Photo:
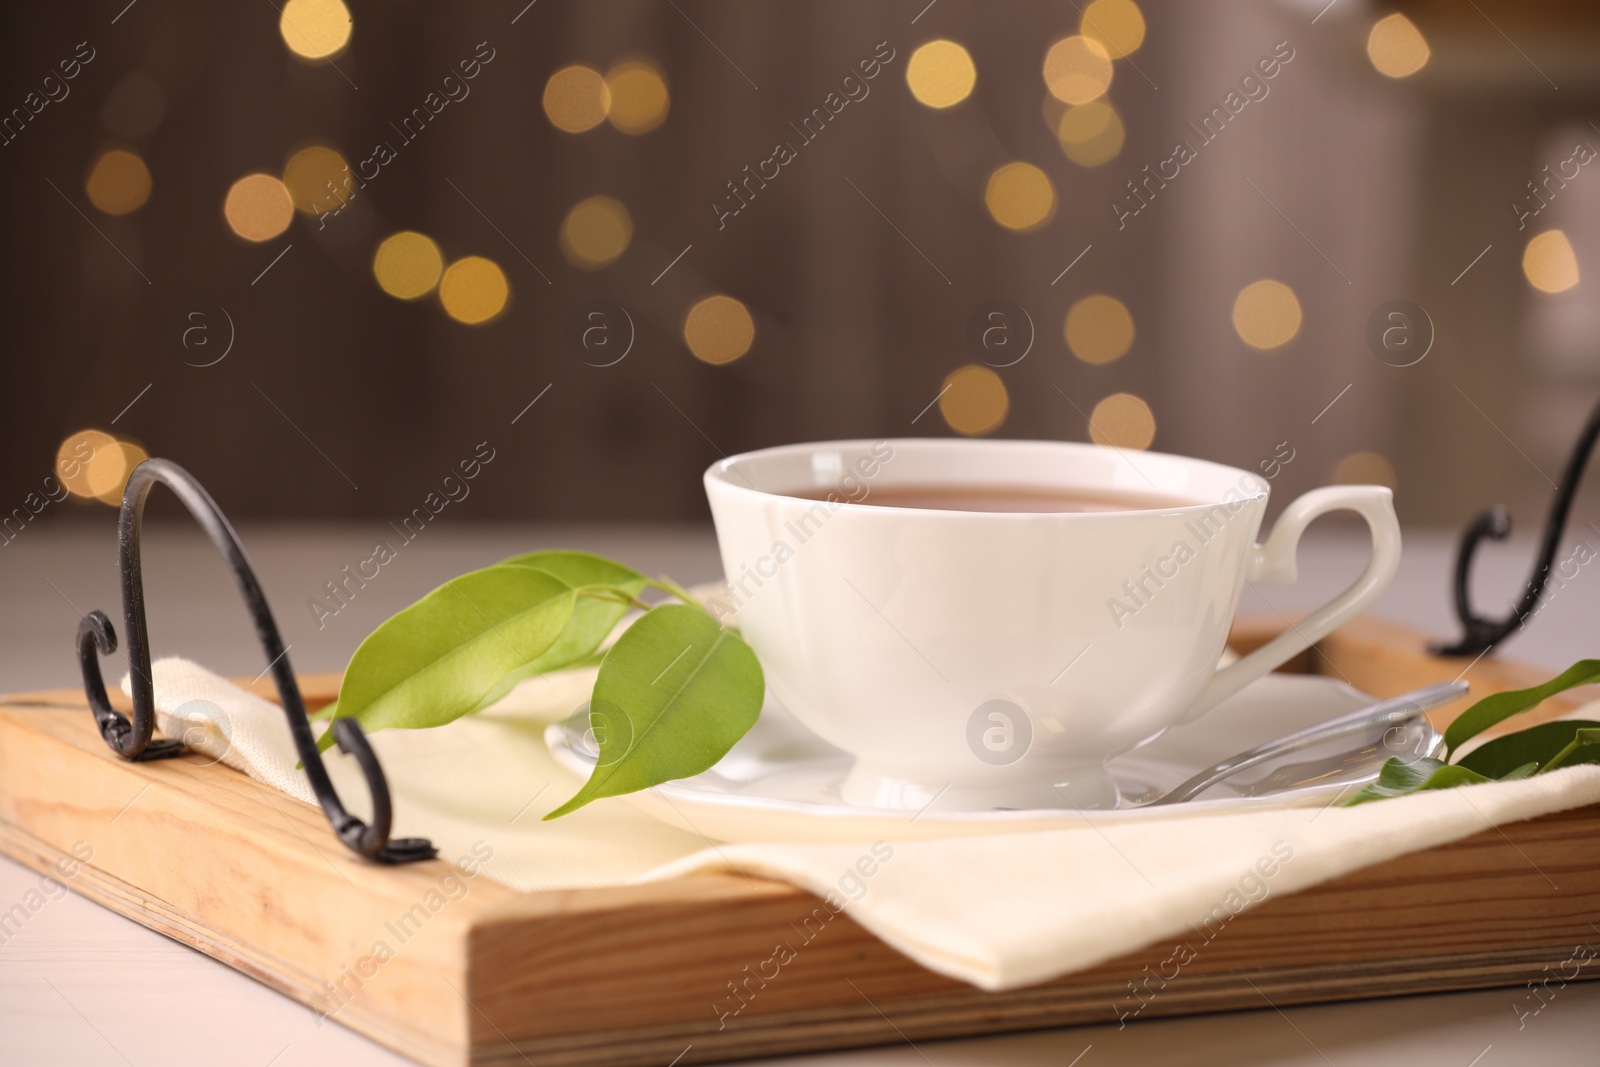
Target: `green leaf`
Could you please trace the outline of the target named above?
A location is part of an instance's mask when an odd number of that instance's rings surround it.
[[[565,630],[546,652],[533,661],[520,665],[497,680],[468,713],[476,713],[496,703],[521,681],[554,671],[580,665],[592,655],[628,610],[627,603],[579,594]],[[630,597],[637,597],[649,582],[643,576],[621,564],[597,555],[575,551],[552,550],[530,553],[503,561],[502,566],[530,567],[549,573],[575,589],[587,586],[604,586],[620,590]]]
[[[501,566],[523,566],[536,568],[555,575],[573,587],[588,585],[612,585],[624,587],[634,584],[641,589],[649,582],[644,576],[620,563],[595,554],[568,550],[545,550],[520,555],[502,561]]]
[[[1376,780],[1351,797],[1343,801],[1340,806],[1348,807],[1371,801],[1393,798],[1422,791],[1449,788],[1465,784],[1489,783],[1492,779],[1462,766],[1452,765],[1431,757],[1391,757],[1384,764]]]
[[[1562,720],[1542,724],[1490,740],[1460,758],[1457,764],[1492,778],[1502,778],[1511,770],[1530,761],[1542,769],[1556,755],[1573,743],[1580,732],[1600,728],[1600,721]],[[1568,758],[1563,765],[1582,763],[1600,763],[1600,747]]]
[[[1600,660],[1590,659],[1579,661],[1555,678],[1539,686],[1493,694],[1472,705],[1451,723],[1444,734],[1447,755],[1452,753],[1466,741],[1507,718],[1532,708],[1551,696],[1575,687],[1600,681]]]
[[[599,759],[590,777],[578,793],[544,819],[565,815],[596,799],[635,791],[702,772],[713,766],[758,719],[764,692],[764,678],[757,658],[740,637],[697,608],[669,603],[649,610],[621,635],[602,663],[591,701],[591,723],[599,743]]]
[[[388,728],[421,728],[443,725],[472,710],[495,682],[520,665],[539,659],[562,635],[574,610],[577,592],[552,574],[530,567],[499,564],[454,578],[386,621],[363,641],[347,668],[338,697],[338,717],[356,717],[367,732]],[[318,742],[324,751],[333,744],[331,729]]]

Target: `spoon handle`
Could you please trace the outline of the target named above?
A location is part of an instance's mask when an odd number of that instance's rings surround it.
[[[1467,691],[1469,684],[1461,680],[1434,684],[1356,710],[1285,736],[1229,758],[1202,771],[1156,800],[1146,803],[1145,807],[1185,802],[1233,774],[1282,755],[1326,741],[1362,732],[1379,725],[1400,725],[1419,717],[1428,710],[1457,698]]]

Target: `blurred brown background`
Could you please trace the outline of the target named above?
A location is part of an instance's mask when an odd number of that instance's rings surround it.
[[[495,455],[458,509],[476,519],[702,519],[699,472],[719,455],[799,439],[957,433],[1087,440],[1097,409],[1102,440],[1155,447],[1252,467],[1290,445],[1277,499],[1331,480],[1393,480],[1404,520],[1452,525],[1503,499],[1532,524],[1600,382],[1600,165],[1575,162],[1576,145],[1600,149],[1600,13],[1580,2],[1051,2],[1040,0],[769,3],[635,0],[240,4],[109,2],[15,8],[0,39],[8,340],[0,402],[0,505],[21,507],[77,432],[94,429],[189,467],[233,517],[399,519],[487,440]],[[510,300],[488,323],[457,322],[435,290],[408,302],[385,293],[373,263],[381,241],[402,230],[426,234],[448,262],[484,256],[504,273]],[[716,294],[739,302],[755,329],[747,352],[726,363],[698,358],[684,332],[692,307]],[[1098,295],[1125,307],[1134,335],[1119,358],[1091,363],[1062,334],[1071,308]],[[358,169],[386,141],[394,154],[342,204],[285,171],[299,150],[320,144]],[[1422,308],[1434,338],[1421,363],[1376,354],[1368,320],[1394,299]],[[1286,285],[1301,316],[1290,340],[1262,350],[1244,341],[1253,324],[1270,332],[1283,307],[1234,309],[1242,291],[1262,279]],[[1281,47],[1293,54],[1208,144],[1193,128]],[[1120,227],[1113,204],[1183,141],[1197,153]],[[719,227],[718,203],[783,140],[796,156]],[[1052,45],[1084,33],[1106,57],[1110,88],[1090,97],[1096,64],[1049,71]],[[713,360],[741,348],[738,304],[710,304],[698,343]],[[269,182],[225,215],[230,187],[251,173],[284,178],[307,207],[281,225]],[[408,139],[402,123],[453,75],[466,89]],[[82,490],[115,500],[126,451],[115,445]],[[855,95],[808,144],[793,127],[833,93]],[[1084,321],[1091,359],[1116,348],[1116,313]],[[493,285],[466,270],[457,280],[462,307],[495,305]],[[977,74],[969,93],[947,51],[912,57],[934,40],[961,46]],[[38,515],[46,526],[110,509],[82,499]],[[585,261],[583,247],[617,250],[616,204],[632,227],[617,256]],[[603,320],[612,348],[585,348],[583,329]],[[596,195],[575,231],[560,239],[569,211]],[[460,62],[493,55],[463,84]],[[93,54],[66,82],[61,61]],[[868,82],[859,63],[889,54]],[[1529,190],[1563,165],[1572,177]]]

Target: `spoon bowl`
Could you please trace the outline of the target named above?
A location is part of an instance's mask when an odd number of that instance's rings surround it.
[[[1359,746],[1324,754],[1321,758],[1278,766],[1250,786],[1236,790],[1239,796],[1266,796],[1376,770],[1393,755],[1434,755],[1443,746],[1443,738],[1422,718],[1427,710],[1461,698],[1468,690],[1468,683],[1460,680],[1433,684],[1344,714],[1231,756],[1201,771],[1166,793],[1139,801],[1141,807],[1187,803],[1235,774],[1274,763],[1289,754],[1356,738]]]

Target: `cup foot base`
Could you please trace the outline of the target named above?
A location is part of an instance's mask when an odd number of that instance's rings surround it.
[[[1086,810],[1115,808],[1120,801],[1117,786],[1103,765],[1073,768],[1057,782],[959,782],[931,783],[906,779],[895,771],[858,759],[840,786],[843,799],[851,805],[901,810],[957,812],[963,811],[1079,809]]]

